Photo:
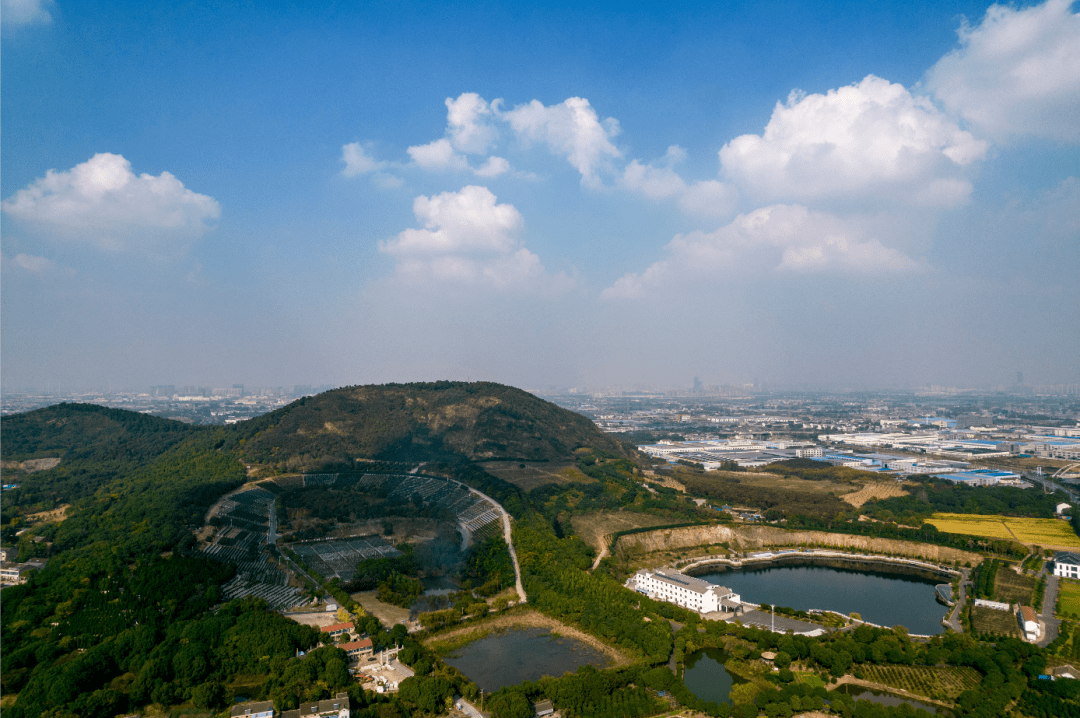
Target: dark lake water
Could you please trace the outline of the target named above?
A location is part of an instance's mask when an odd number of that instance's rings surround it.
[[[723,666],[728,657],[718,648],[707,648],[689,655],[685,661],[684,683],[691,692],[700,699],[720,703],[731,703],[730,692],[735,683],[745,681],[732,677]]]
[[[465,646],[444,657],[445,662],[457,668],[486,692],[493,692],[504,686],[514,685],[527,680],[534,681],[546,675],[559,676],[585,665],[592,665],[602,669],[610,664],[605,655],[574,639],[554,636],[545,629],[522,629],[495,633]]]
[[[845,684],[836,688],[833,692],[844,693],[853,697],[857,700],[867,700],[871,702],[894,707],[904,704],[909,705],[917,709],[922,709],[932,714],[938,714],[938,706],[884,692],[852,684]]]
[[[949,610],[935,601],[935,586],[943,579],[860,566],[824,565],[801,559],[792,561],[742,569],[729,569],[694,574],[704,580],[730,588],[747,601],[804,610],[811,609],[829,609],[845,614],[857,611],[865,621],[885,626],[903,625],[913,634],[928,635],[944,632],[941,620]]]

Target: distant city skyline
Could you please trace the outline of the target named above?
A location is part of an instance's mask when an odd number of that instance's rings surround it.
[[[884,389],[1069,386],[1080,381],[1080,14],[1070,0],[1002,6],[984,2],[829,4],[790,1],[715,3],[476,3],[254,7],[202,2],[182,6],[91,0],[5,0],[0,18],[4,163],[0,169],[0,384],[5,392],[56,386],[81,391],[161,385],[327,386],[448,379],[559,387],[761,383],[776,387]]]

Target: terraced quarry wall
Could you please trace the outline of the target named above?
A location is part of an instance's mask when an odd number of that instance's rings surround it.
[[[943,563],[968,562],[974,565],[983,560],[979,554],[933,544],[815,531],[793,531],[771,526],[735,526],[711,525],[658,530],[620,536],[614,548],[615,555],[630,555],[666,551],[727,542],[733,550],[758,550],[766,547],[781,546],[814,545],[833,548],[866,550],[872,552],[915,557]]]

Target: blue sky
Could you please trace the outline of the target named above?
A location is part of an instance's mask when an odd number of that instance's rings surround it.
[[[974,3],[531,4],[99,3],[2,0],[2,114],[2,379],[4,387],[135,388],[164,383],[343,384],[447,378],[493,379],[523,386],[720,383],[904,388],[928,383],[977,387],[1009,385],[1021,370],[1030,384],[1080,383],[1080,14],[1065,0],[1005,7]]]

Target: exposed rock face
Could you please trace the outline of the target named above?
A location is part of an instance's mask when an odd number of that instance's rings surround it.
[[[933,544],[815,531],[793,531],[771,526],[728,526],[715,525],[665,529],[621,536],[616,543],[616,552],[637,553],[663,551],[728,542],[735,550],[755,550],[775,546],[813,545],[841,549],[858,549],[921,558],[940,563],[971,562],[973,566],[983,560],[979,554]]]

